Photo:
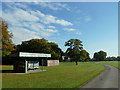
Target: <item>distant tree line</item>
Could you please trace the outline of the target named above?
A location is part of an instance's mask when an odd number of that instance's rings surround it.
[[[115,57],[111,56],[113,57],[108,57],[107,56],[106,61],[120,61],[120,56]]]

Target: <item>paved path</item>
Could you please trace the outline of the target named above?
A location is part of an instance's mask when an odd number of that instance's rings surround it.
[[[106,67],[105,71],[104,71],[99,75],[93,79],[84,86],[81,88],[118,88],[118,69],[112,66],[108,65],[103,65]]]

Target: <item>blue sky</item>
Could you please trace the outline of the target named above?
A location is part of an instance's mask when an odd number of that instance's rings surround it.
[[[107,52],[108,56],[117,56],[118,54],[118,3],[116,2],[65,2],[59,2],[55,3],[45,2],[19,2],[21,3],[15,2],[6,2],[2,3],[2,16],[4,20],[8,22],[9,26],[9,31],[13,32],[14,38],[13,36],[13,41],[15,44],[19,44],[23,41],[29,40],[35,38],[44,38],[51,42],[54,42],[58,44],[60,48],[64,51],[68,48],[64,46],[65,42],[69,40],[70,39],[80,39],[83,43],[83,48],[89,52],[92,59],[94,53],[99,51],[102,50]]]

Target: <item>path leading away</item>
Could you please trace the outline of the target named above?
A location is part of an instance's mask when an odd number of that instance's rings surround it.
[[[105,72],[104,70],[101,74],[94,78],[84,86],[81,88],[118,88],[118,69],[112,66],[108,65],[103,65],[106,67]]]

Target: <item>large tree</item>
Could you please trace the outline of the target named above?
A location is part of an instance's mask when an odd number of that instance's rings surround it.
[[[68,47],[66,51],[67,56],[68,56],[73,60],[79,60],[80,58],[80,51],[84,49],[83,48],[82,41],[81,41],[78,39],[72,39],[68,40],[66,43],[65,41],[65,46],[69,46]]]
[[[79,61],[77,60],[82,61],[86,61],[90,59],[89,54],[87,51],[83,49],[82,41],[81,41],[78,39],[72,39],[68,40],[66,43],[65,41],[65,46],[69,46],[68,47],[66,51],[66,55],[72,59],[72,61]]]
[[[98,51],[100,52],[96,52],[94,53],[94,57],[92,57],[96,60],[102,60],[100,61],[105,60],[106,60],[107,53],[103,51]]]
[[[48,44],[50,47],[50,52],[52,56],[53,59],[61,59],[62,55],[63,55],[63,51],[59,48],[57,44],[52,42],[49,42]]]
[[[2,56],[5,56],[11,54],[11,51],[15,50],[14,49],[14,45],[12,41],[13,34],[9,31],[8,30],[8,23],[6,22],[1,18],[0,19],[0,32],[2,32],[0,43],[0,47],[2,46],[2,52]],[[1,49],[1,48],[0,48],[0,49]]]
[[[50,48],[47,43],[48,41],[46,39],[42,38],[43,39],[32,39],[28,41],[23,41],[21,45],[18,45],[18,51],[25,52],[30,52],[43,53],[49,53],[50,52]]]

